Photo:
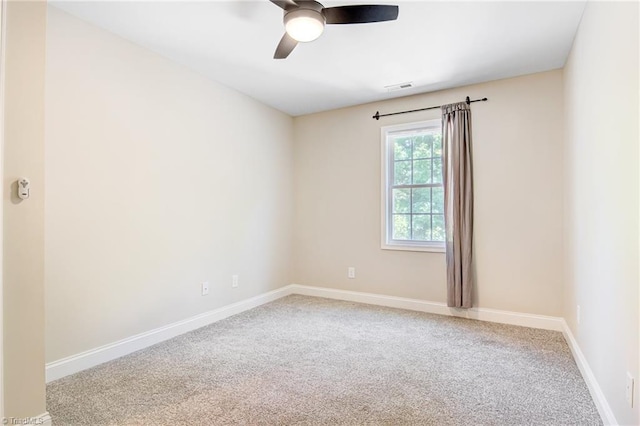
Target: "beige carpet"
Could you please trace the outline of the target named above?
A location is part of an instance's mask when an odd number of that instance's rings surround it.
[[[290,296],[124,357],[51,383],[47,387],[48,409],[56,425],[456,425],[599,425],[601,420],[561,333],[301,296]]]

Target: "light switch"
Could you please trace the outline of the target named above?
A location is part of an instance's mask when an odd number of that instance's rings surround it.
[[[18,197],[21,199],[25,200],[29,198],[30,194],[30,181],[26,178],[21,178],[17,181],[18,187]]]

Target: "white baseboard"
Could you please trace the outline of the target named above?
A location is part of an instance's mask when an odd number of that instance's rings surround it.
[[[444,303],[376,294],[302,285],[292,283],[290,293],[335,299],[362,303],[410,310],[443,315],[514,325],[557,331],[563,331],[563,319],[559,317],[546,316],[482,308],[460,309],[450,308]]]
[[[570,328],[564,319],[562,319],[563,329],[563,333],[579,369],[585,381],[599,413],[605,425],[619,425],[610,406],[605,397],[590,367],[575,338],[572,333]]]
[[[77,372],[93,367],[145,348],[215,322],[254,308],[261,305],[291,294],[291,286],[286,286],[279,289],[272,291],[183,320],[118,341],[46,364],[46,379],[47,383]]]
[[[474,308],[466,310],[447,307],[444,303],[376,294],[294,284],[278,289],[177,322],[72,356],[46,364],[46,380],[49,382],[120,357],[229,317],[291,294],[296,294],[334,299],[410,310],[443,315],[564,332],[563,333],[605,425],[618,425],[615,417],[592,371],[564,318],[482,308]],[[51,426],[51,418],[47,412],[36,418],[41,425]]]
[[[46,383],[115,359],[234,315],[291,294],[297,294],[342,300],[411,310],[472,319],[560,331],[564,329],[560,318],[480,308],[474,308],[467,310],[449,308],[443,303],[375,294],[292,284],[276,290],[174,323],[115,342],[46,364]]]
[[[296,294],[328,298],[451,316],[558,331],[564,331],[564,320],[554,317],[481,308],[473,308],[468,310],[449,308],[444,303],[376,294],[292,284],[276,290],[174,323],[115,342],[46,364],[46,380],[49,382],[115,359],[234,315],[291,294]]]

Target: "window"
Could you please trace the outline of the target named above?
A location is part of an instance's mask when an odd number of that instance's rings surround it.
[[[383,188],[382,213],[383,223],[382,248],[421,251],[444,251],[445,232],[444,219],[444,198],[442,174],[442,140],[440,119],[382,128],[382,159],[383,165],[382,181]]]

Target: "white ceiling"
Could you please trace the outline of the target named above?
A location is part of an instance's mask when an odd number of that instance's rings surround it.
[[[564,65],[585,6],[585,1],[553,2],[494,2],[360,1],[325,1],[326,7],[350,4],[398,4],[400,9],[398,21],[353,25],[328,25],[323,35],[316,41],[299,45],[286,60],[273,60],[272,55],[283,33],[282,10],[266,0],[254,1],[94,1],[77,2],[53,0],[56,7],[162,55],[293,116],[391,98],[560,68]],[[412,81],[414,88],[389,93],[383,86]]]

